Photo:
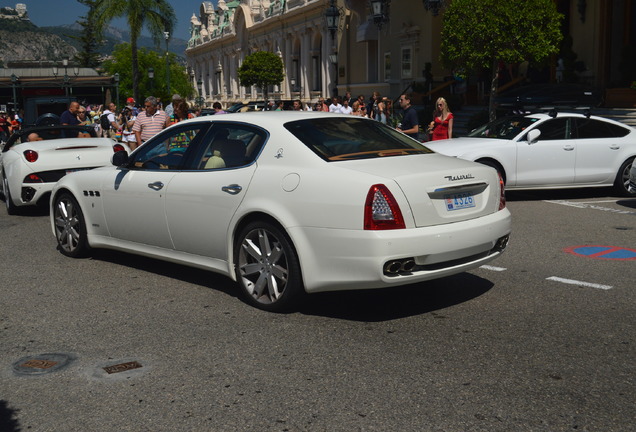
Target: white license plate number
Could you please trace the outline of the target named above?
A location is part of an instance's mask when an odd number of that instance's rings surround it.
[[[456,194],[445,195],[444,198],[447,211],[451,211],[475,207],[475,199],[472,193],[460,193]]]

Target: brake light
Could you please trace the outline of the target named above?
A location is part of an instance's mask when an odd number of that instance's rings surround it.
[[[125,148],[120,144],[115,144],[113,147],[113,149],[115,153],[121,151],[125,151]]]
[[[43,183],[44,181],[36,174],[30,174],[26,176],[24,180],[24,183]]]
[[[499,201],[499,206],[498,210],[502,210],[506,207],[505,188],[505,184],[503,178],[500,173],[498,173],[499,179],[500,194]]]
[[[406,229],[403,217],[397,202],[392,194],[385,185],[381,184],[371,186],[366,199],[364,213],[364,230],[371,230]]]
[[[38,153],[36,151],[32,150],[25,150],[23,154],[24,154],[25,158],[28,162],[33,162],[37,161],[38,157]]]

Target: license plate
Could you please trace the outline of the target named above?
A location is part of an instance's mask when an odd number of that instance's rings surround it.
[[[444,196],[447,211],[451,211],[463,209],[468,208],[475,207],[475,200],[472,193],[460,193],[456,194],[452,194]]]

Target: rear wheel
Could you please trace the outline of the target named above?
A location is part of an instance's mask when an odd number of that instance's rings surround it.
[[[619,196],[636,196],[636,192],[630,192],[628,188],[629,186],[629,180],[630,172],[632,165],[634,161],[634,158],[631,158],[623,163],[620,168],[615,179],[614,188],[616,192]]]
[[[18,213],[18,207],[13,203],[9,189],[9,186],[8,181],[5,176],[3,179],[3,191],[5,203],[6,208],[9,215],[14,215]]]
[[[87,236],[85,220],[83,213],[76,199],[70,193],[63,193],[56,197],[53,207],[55,233],[59,249],[63,255],[76,258],[86,256],[90,253],[90,248],[87,241]]]
[[[275,312],[282,312],[291,309],[300,299],[304,293],[299,262],[296,252],[290,240],[284,231],[275,225],[268,222],[252,222],[243,228],[237,238],[235,250],[235,266],[236,276],[243,296],[248,303],[260,309]]]
[[[482,159],[480,160],[475,161],[477,162],[486,165],[495,169],[499,174],[502,178],[504,182],[505,185],[506,181],[506,175],[504,171],[502,166],[496,161],[491,159]]]

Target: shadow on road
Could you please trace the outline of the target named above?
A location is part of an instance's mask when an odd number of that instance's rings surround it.
[[[5,432],[18,432],[22,429],[20,429],[18,420],[15,417],[16,411],[9,408],[7,402],[3,400],[0,400],[0,431]]]
[[[296,311],[303,314],[367,322],[391,320],[430,312],[465,302],[482,295],[493,287],[492,282],[469,273],[462,273],[451,277],[410,285],[381,289],[327,292],[308,295],[305,302]],[[233,281],[222,275],[213,272],[120,252],[107,250],[95,250],[92,258],[129,267],[217,290],[238,299],[238,288]]]
[[[372,290],[319,293],[308,296],[307,302],[301,307],[300,312],[305,314],[357,321],[372,322],[385,321],[423,314],[438,310],[469,301],[484,294],[494,286],[492,282],[469,273],[463,273],[453,276],[421,283],[397,287]]]

